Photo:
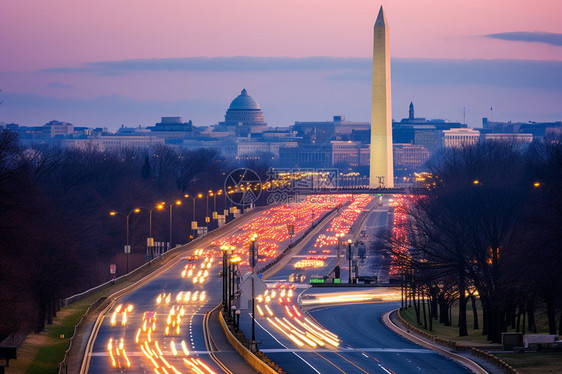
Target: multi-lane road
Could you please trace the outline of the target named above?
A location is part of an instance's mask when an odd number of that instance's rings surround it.
[[[301,234],[324,214],[337,206],[342,206],[332,219],[322,222],[321,227],[290,261],[267,280],[268,290],[256,299],[256,337],[259,342],[259,348],[289,373],[462,373],[468,371],[456,363],[398,337],[381,323],[381,314],[397,306],[394,302],[380,302],[386,297],[392,300],[393,290],[373,289],[369,291],[340,289],[327,300],[307,289],[310,277],[328,274],[338,262],[336,233],[355,238],[363,227],[371,237],[385,227],[388,213],[388,197],[360,195],[353,198],[348,195],[319,200],[312,199],[289,206],[274,206],[241,225],[225,231],[224,235],[197,248],[159,275],[115,302],[94,330],[92,350],[86,354],[88,373],[126,372],[135,373],[229,373],[228,362],[221,362],[214,353],[207,326],[207,313],[222,302],[222,279],[218,276],[222,259],[221,248],[230,248],[241,257],[240,269],[243,274],[248,270],[248,251],[251,236],[257,234],[257,242],[266,262],[272,259],[291,241],[286,225],[294,226],[296,236]],[[241,314],[240,327],[248,338],[251,333],[251,313],[246,308]],[[378,301],[365,304],[337,305],[347,296],[359,301]],[[341,281],[347,280],[346,263],[341,258]],[[310,303],[326,303],[330,304],[310,309]],[[305,279],[295,279],[296,273]]]
[[[382,324],[382,314],[400,305],[395,302],[401,297],[393,288],[304,288],[302,284],[292,282],[297,271],[308,279],[312,276],[329,274],[338,262],[336,233],[344,233],[344,239],[351,238],[353,242],[361,231],[374,240],[385,229],[389,210],[389,197],[360,197],[342,210],[340,215],[332,220],[303,247],[284,268],[268,279],[269,288],[266,295],[258,297],[256,316],[256,335],[260,350],[280,365],[288,373],[463,373],[471,372],[455,362],[401,338]],[[365,272],[375,273],[380,276],[381,268],[371,261],[376,257],[368,256],[363,267]],[[342,247],[341,272],[341,282],[347,282],[348,262]],[[251,314],[246,312],[240,326],[248,337],[251,331]],[[307,259],[312,261],[309,267],[300,268],[298,264]],[[372,301],[372,303],[350,304],[350,303]]]

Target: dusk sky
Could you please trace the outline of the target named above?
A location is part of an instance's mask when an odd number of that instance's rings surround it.
[[[163,1],[123,0],[80,2],[73,0],[3,0],[0,28],[0,122],[39,126],[54,119],[80,126],[104,126],[114,130],[120,126],[154,125],[163,116],[181,116],[197,125],[210,125],[222,120],[230,102],[245,88],[260,104],[270,126],[289,126],[295,121],[326,120],[341,114],[354,121],[370,121],[371,69],[373,24],[382,3],[390,26],[391,43],[393,119],[406,118],[409,101],[415,102],[416,116],[462,121],[465,107],[468,126],[479,127],[485,115],[499,121],[562,121],[562,1],[558,0],[482,0],[462,1],[440,0],[408,0],[380,2],[363,0],[210,1],[172,0]]]

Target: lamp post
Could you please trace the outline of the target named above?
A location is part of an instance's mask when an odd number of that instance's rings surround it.
[[[238,308],[235,313],[236,317],[236,330],[239,330],[239,323],[241,311]]]
[[[149,213],[149,236],[147,244],[147,260],[149,257],[149,246],[153,246],[152,229],[152,212],[156,209],[161,211],[164,207],[165,203],[161,202],[152,207],[153,208],[142,207],[140,208],[147,210]]]
[[[216,223],[217,229],[218,227],[218,215],[216,207],[216,196],[219,195],[219,197],[222,193],[222,190],[218,190],[213,196],[213,203],[214,201],[213,209],[212,218]],[[213,227],[215,226],[213,223]]]
[[[238,264],[241,260],[240,256],[236,255],[232,256],[231,255],[230,262],[231,268],[230,272],[231,276],[230,281],[230,287],[229,291],[230,295],[229,301],[229,305],[231,305],[234,299],[237,271],[237,266]],[[231,306],[231,310],[234,315],[236,309],[236,307],[235,306]],[[234,320],[234,316],[233,314],[232,317],[233,321]],[[230,319],[230,315],[229,313],[229,317]]]
[[[193,238],[197,237],[197,231],[196,233],[197,228],[196,213],[196,205],[195,203],[197,198],[201,199],[203,196],[200,192],[199,194],[192,196],[193,202],[193,219],[191,225],[191,227],[193,231]],[[189,195],[185,195],[186,198],[190,196]]]
[[[227,196],[229,193],[229,191],[224,191],[223,196],[224,194],[224,203],[223,210],[225,217],[225,223],[227,223],[227,218],[229,215],[229,210],[227,206]],[[231,188],[229,185],[228,188]]]
[[[337,257],[339,261],[340,256],[340,252],[341,240],[340,233],[336,233],[335,235],[337,240]]]
[[[255,335],[255,289],[254,282],[255,266],[257,261],[258,255],[258,250],[257,246],[255,242],[257,237],[257,233],[251,236],[250,259],[249,263],[251,268],[252,278],[252,328],[251,347],[251,351],[256,353],[257,349]]]
[[[222,263],[223,267],[222,271],[223,285],[223,309],[226,313],[228,309],[228,297],[229,299],[228,292],[229,289],[228,284],[228,257],[229,251],[235,248],[228,245],[224,245],[220,248],[223,254],[223,259]]]
[[[209,196],[213,196],[213,192],[210,190],[209,190],[206,196],[206,214],[205,221],[206,223],[210,223],[210,218],[208,212],[209,214]]]
[[[109,212],[110,216],[115,216],[118,214],[122,215],[127,218],[126,219],[126,244],[124,249],[124,253],[127,255],[126,258],[126,272],[128,275],[128,256],[131,251],[129,241],[129,231],[130,233],[129,226],[130,216],[134,213],[138,213],[140,212],[140,208],[134,208],[127,214],[122,213],[117,211],[113,211]]]
[[[172,222],[173,224],[172,217],[172,213],[173,209],[172,209],[174,205],[180,205],[182,204],[181,200],[176,200],[176,201],[169,204],[169,227],[170,225],[169,232],[169,242],[170,250],[172,247],[172,227],[173,229]]]
[[[349,269],[349,274],[348,283],[351,284],[352,282],[351,271],[352,271],[351,267],[352,259],[351,245],[352,241],[351,239],[348,239],[348,251]]]

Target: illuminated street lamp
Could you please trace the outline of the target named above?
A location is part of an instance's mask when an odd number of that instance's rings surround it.
[[[229,245],[222,245],[220,248],[223,254],[223,259],[222,263],[223,267],[222,271],[223,285],[223,311],[228,314],[229,311],[229,301],[228,270],[228,257],[231,252],[236,248]]]
[[[169,204],[169,227],[170,225],[169,232],[169,249],[171,249],[173,247],[172,242],[172,221],[172,209],[174,205],[178,205],[178,206],[182,204],[181,200],[176,200],[176,201]]]
[[[192,196],[193,202],[193,219],[191,223],[191,228],[193,231],[193,237],[194,239],[197,235],[197,230],[196,211],[196,206],[195,201],[196,203],[196,198],[202,199],[203,198],[203,194],[199,193],[199,194]],[[190,196],[189,195],[185,195],[186,198]]]
[[[216,197],[222,195],[222,190],[218,190],[214,195],[213,197],[214,203],[213,208],[212,219],[217,222],[217,229],[218,227],[218,215],[216,207]]]
[[[149,247],[151,247],[155,244],[153,244],[152,229],[152,213],[155,209],[160,210],[164,209],[165,202],[161,202],[152,207],[153,208],[142,207],[140,208],[147,210],[149,213],[149,237],[147,243],[147,252],[146,257],[147,255],[147,260],[149,259],[151,255],[149,253]]]
[[[209,196],[214,196],[213,191],[211,190],[209,190],[206,196],[206,214],[205,221],[206,223],[210,223],[210,218],[208,212],[209,214]]]
[[[162,202],[157,204],[151,208],[145,207],[140,207],[140,208],[148,211],[149,213],[149,238],[152,238],[152,213],[155,209],[160,210],[164,209],[165,202]]]
[[[349,270],[349,276],[348,283],[351,284],[352,282],[351,274],[352,258],[352,251],[351,246],[352,240],[350,239],[348,239],[348,252]]]
[[[253,352],[257,351],[257,348],[255,336],[255,294],[254,279],[253,277],[255,273],[255,267],[257,263],[258,255],[258,248],[256,242],[257,234],[253,234],[251,238],[250,257],[249,265],[250,265],[252,276],[252,330],[251,345],[251,349]]]
[[[236,317],[236,321],[235,326],[236,326],[236,330],[239,330],[239,324],[241,311],[238,308],[235,313]]]
[[[337,246],[337,256],[339,261],[340,256],[340,252],[341,242],[343,234],[337,233],[336,232]]]
[[[235,289],[237,273],[237,268],[238,264],[242,261],[239,255],[235,255],[230,257],[230,265],[231,267],[230,272],[231,276],[230,280],[229,297],[229,305],[231,305],[231,309],[233,314],[235,313],[236,307],[232,305],[235,293]],[[234,320],[234,315],[232,315],[232,319]],[[230,319],[230,315],[229,313],[229,317]]]
[[[127,214],[122,213],[117,211],[113,211],[109,212],[110,216],[115,216],[119,214],[124,216],[125,218],[126,216],[126,244],[124,249],[124,253],[127,255],[126,258],[126,273],[128,273],[128,256],[131,251],[131,249],[129,241],[129,224],[130,216],[134,213],[138,213],[140,212],[140,208],[137,208],[133,209]]]

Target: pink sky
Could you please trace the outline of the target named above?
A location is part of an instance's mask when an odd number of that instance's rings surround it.
[[[87,125],[103,125],[113,128],[122,124],[151,125],[164,115],[178,115],[204,126],[222,119],[230,101],[245,87],[259,101],[270,125],[287,125],[299,120],[325,120],[334,115],[346,115],[355,120],[369,121],[370,115],[370,88],[368,59],[372,58],[372,28],[382,2],[390,26],[392,58],[407,62],[394,65],[392,93],[395,118],[403,118],[410,100],[416,102],[416,112],[425,117],[461,120],[466,107],[468,125],[478,126],[493,105],[496,120],[562,120],[562,0],[403,0],[385,1],[359,0],[212,0],[107,0],[87,1],[65,0],[2,0],[0,29],[0,123],[41,124],[53,119]],[[288,57],[365,57],[365,67],[325,69],[321,66],[302,69],[285,68],[262,71],[230,69],[236,63],[229,60],[218,70],[188,69],[172,71],[176,83],[160,70],[87,70],[92,62],[137,59],[142,60],[223,56]],[[551,33],[550,43],[502,40],[484,35],[508,32]],[[192,102],[191,94],[205,104],[213,119]],[[39,71],[48,68],[73,68],[80,68],[71,72]],[[546,65],[539,61],[527,61],[520,64],[517,60],[555,61]],[[181,89],[178,82],[189,90],[190,94]],[[491,60],[482,65],[478,59]]]
[[[230,56],[370,56],[371,29],[381,2],[369,0],[291,0],[281,1],[247,0],[243,1],[143,0],[101,0],[90,2],[71,0],[3,0],[0,44],[2,48],[1,70],[23,70],[72,65],[83,62],[155,57]],[[539,43],[507,43],[479,36],[491,33],[518,31],[562,32],[562,1],[558,0],[476,0],[466,1],[444,0],[401,0],[382,2],[391,26],[391,45],[393,57],[462,58],[504,58],[562,60],[561,51]]]

